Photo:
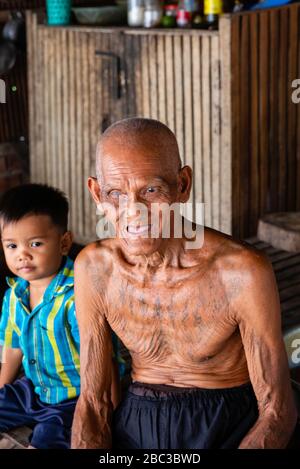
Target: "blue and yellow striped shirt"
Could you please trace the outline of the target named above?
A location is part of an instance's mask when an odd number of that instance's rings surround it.
[[[40,398],[42,402],[53,404],[78,396],[80,391],[79,360],[79,332],[75,314],[74,291],[74,278],[73,261],[67,257],[61,269],[46,289],[42,300],[31,312],[29,304],[29,283],[25,280],[17,277],[7,279],[10,288],[6,291],[3,302],[0,324],[0,342],[7,347],[20,348],[23,353],[23,365],[25,374],[32,382],[36,393]]]

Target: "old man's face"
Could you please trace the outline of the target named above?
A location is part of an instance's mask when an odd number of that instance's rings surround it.
[[[160,148],[159,144],[149,138],[133,144],[123,145],[115,141],[106,142],[102,152],[100,169],[97,184],[95,180],[90,188],[95,200],[100,202],[105,208],[107,218],[114,224],[116,235],[126,251],[134,255],[149,255],[158,249],[164,238],[170,236],[170,223],[172,226],[172,215],[166,214],[170,205],[179,202],[185,202],[188,196],[182,188],[186,185],[187,169],[181,170],[166,153],[164,147]]]

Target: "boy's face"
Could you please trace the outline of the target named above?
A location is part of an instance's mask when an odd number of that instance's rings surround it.
[[[30,282],[37,280],[53,277],[59,269],[63,255],[67,255],[71,245],[72,241],[70,232],[62,233],[58,227],[52,223],[51,218],[47,215],[28,215],[17,222],[4,224],[1,228],[2,242],[6,261],[9,268],[14,274]]]

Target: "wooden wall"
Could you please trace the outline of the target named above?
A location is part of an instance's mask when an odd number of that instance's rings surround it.
[[[260,215],[270,212],[300,210],[300,104],[293,104],[291,97],[293,91],[292,81],[300,76],[300,48],[299,43],[300,3],[291,6],[235,15],[231,18],[232,36],[232,101],[233,199],[233,232],[242,238],[256,233],[257,221]]]
[[[269,211],[300,210],[300,106],[291,102],[291,82],[300,76],[299,45],[299,3],[287,7],[223,16],[218,31],[211,32],[192,30],[137,30],[126,28],[90,28],[86,27],[50,28],[36,22],[36,15],[28,13],[31,170],[32,180],[49,183],[62,188],[70,196],[72,228],[78,242],[86,242],[95,238],[96,213],[86,187],[87,176],[94,173],[95,146],[98,136],[112,123],[126,116],[135,115],[157,118],[166,123],[176,134],[184,163],[191,165],[194,171],[194,184],[192,200],[206,203],[206,225],[241,238],[245,238],[256,234],[258,218]]]
[[[226,49],[221,48],[217,32],[180,31],[164,32],[138,30],[119,30],[79,28],[51,28],[36,24],[36,16],[29,14],[27,24],[29,48],[28,58],[29,74],[30,111],[31,177],[33,181],[45,182],[60,187],[69,195],[71,202],[71,226],[78,242],[86,242],[95,238],[96,212],[86,186],[87,177],[94,172],[96,142],[101,132],[114,121],[132,115],[157,118],[166,123],[177,135],[183,163],[191,165],[194,171],[194,185],[192,200],[205,203],[206,224],[229,233],[231,229],[231,160],[229,122],[229,112],[226,106],[230,88],[230,79],[222,81],[221,58],[224,65],[229,58],[229,42]],[[116,57],[119,61],[120,71],[116,72]],[[222,99],[227,115],[223,114]],[[224,29],[224,43],[227,34]]]

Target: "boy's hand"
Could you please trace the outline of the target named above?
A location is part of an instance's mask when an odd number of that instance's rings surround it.
[[[8,348],[4,346],[2,352],[1,364],[0,379],[0,388],[7,384],[11,384],[16,378],[19,372],[21,366],[23,354],[21,349],[17,348]]]

